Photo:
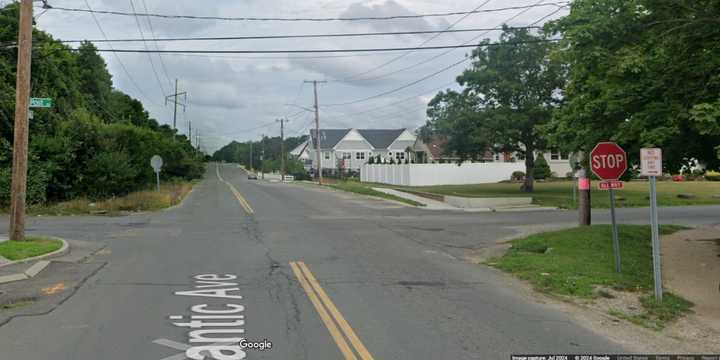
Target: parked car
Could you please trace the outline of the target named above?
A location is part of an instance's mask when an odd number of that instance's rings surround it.
[[[257,180],[258,178],[257,179],[257,174],[255,173],[248,173],[248,180]]]

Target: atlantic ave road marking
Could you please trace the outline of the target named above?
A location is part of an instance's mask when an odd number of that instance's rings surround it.
[[[301,285],[312,302],[336,343],[345,357],[345,359],[358,359],[353,352],[348,353],[343,349],[349,346],[346,341],[338,331],[338,325],[344,335],[362,360],[375,360],[346,320],[329,297],[305,263],[301,262],[289,262],[292,268]]]
[[[231,183],[227,181],[220,175],[219,164],[216,164],[216,174],[219,180],[226,184],[232,192],[246,213],[251,214],[255,213],[253,209],[249,203],[235,187]]]

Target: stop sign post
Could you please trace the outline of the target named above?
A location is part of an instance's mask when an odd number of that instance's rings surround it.
[[[609,191],[612,226],[613,247],[616,272],[621,273],[621,261],[618,230],[615,212],[615,196],[614,189],[623,186],[617,184],[619,179],[627,170],[628,165],[626,152],[619,146],[615,143],[609,142],[602,142],[597,144],[590,154],[590,164],[592,172],[604,181],[608,183],[607,190]]]

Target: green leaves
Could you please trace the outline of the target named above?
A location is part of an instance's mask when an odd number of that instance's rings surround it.
[[[716,22],[707,20],[720,18],[720,7],[716,1],[704,0],[693,1],[645,0],[578,0],[573,2],[569,15],[548,25],[546,29],[562,39],[553,56],[564,62],[568,70],[568,82],[565,88],[564,105],[554,115],[552,122],[544,129],[551,143],[568,151],[587,150],[599,141],[616,140],[627,150],[632,162],[638,163],[639,147],[653,145],[665,149],[667,165],[674,172],[695,158],[713,168],[720,166],[712,150],[720,141],[720,122],[718,114],[718,94],[720,90],[720,30]]]

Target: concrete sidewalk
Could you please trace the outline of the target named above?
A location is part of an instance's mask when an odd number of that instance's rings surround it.
[[[710,326],[720,331],[720,225],[700,227],[675,233],[661,238],[664,284],[667,289],[691,301],[696,305],[693,309],[699,318]]]
[[[404,192],[391,189],[387,188],[372,188],[374,190],[387,194],[396,196],[402,198],[420,203],[424,205],[425,209],[434,210],[463,210],[447,203],[411,194]]]

